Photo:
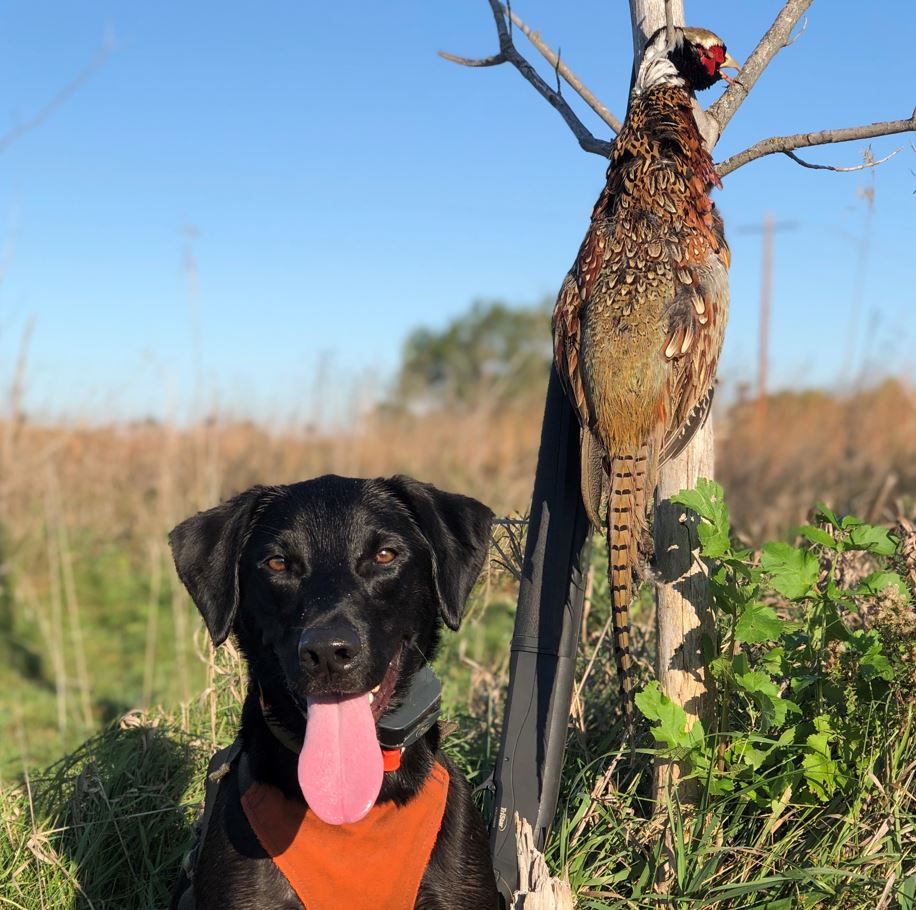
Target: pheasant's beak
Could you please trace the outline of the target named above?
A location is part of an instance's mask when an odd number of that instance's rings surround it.
[[[722,71],[727,68],[740,71],[741,66],[731,55],[726,52],[725,58],[723,62],[719,67],[720,75],[727,83],[731,84],[735,80]]]

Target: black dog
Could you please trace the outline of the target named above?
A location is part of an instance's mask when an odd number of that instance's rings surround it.
[[[467,782],[440,750],[436,725],[392,758],[397,770],[380,771],[375,723],[400,704],[413,679],[436,652],[441,622],[457,630],[467,597],[485,559],[493,513],[479,502],[401,477],[361,480],[327,476],[289,486],[257,487],[179,524],[169,536],[176,565],[217,646],[233,631],[249,667],[249,689],[243,709],[239,741],[210,802],[189,889],[184,876],[172,906],[237,910],[334,907],[385,910],[402,907],[485,910],[499,905],[483,822],[472,802]],[[313,855],[291,871],[282,865],[302,819],[319,832]],[[373,825],[379,811],[393,824],[381,836],[394,852],[363,847],[357,832]],[[402,829],[400,818],[423,813],[438,800],[440,820],[421,817]],[[278,812],[259,822],[251,807],[266,793],[272,798],[265,812]],[[404,884],[417,864],[414,888]],[[408,891],[388,898],[385,887]],[[381,891],[368,878],[387,879]],[[375,801],[365,821],[359,816]]]

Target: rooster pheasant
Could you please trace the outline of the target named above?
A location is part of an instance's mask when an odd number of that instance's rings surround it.
[[[720,216],[708,195],[712,187],[721,185],[693,114],[694,93],[724,78],[722,67],[738,68],[719,37],[702,28],[676,28],[671,46],[662,28],[649,39],[634,85],[625,122],[614,144],[605,186],[593,210],[590,226],[574,263],[561,288],[553,316],[554,354],[558,374],[582,426],[582,497],[591,522],[601,530],[600,506],[607,500],[606,527],[615,653],[629,742],[633,745],[632,665],[629,650],[629,610],[641,539],[648,529],[647,511],[659,466],[682,450],[707,415],[727,317],[729,253]]]

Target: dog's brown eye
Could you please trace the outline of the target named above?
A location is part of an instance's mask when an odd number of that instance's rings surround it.
[[[395,551],[387,548],[383,548],[376,553],[374,557],[374,563],[381,565],[386,565],[391,563],[396,558],[397,554]]]
[[[281,556],[273,556],[267,560],[267,565],[270,570],[278,573],[286,571],[287,564],[285,558]]]

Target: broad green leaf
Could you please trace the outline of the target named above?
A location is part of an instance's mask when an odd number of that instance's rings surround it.
[[[860,524],[853,527],[849,534],[849,544],[851,548],[864,550],[878,555],[891,556],[897,551],[897,540],[887,529],[867,524]]]
[[[732,659],[732,670],[734,675],[743,675],[750,672],[750,664],[747,655],[742,651],[737,652]]]
[[[730,551],[730,525],[727,506],[725,502],[722,487],[714,482],[700,477],[694,490],[683,490],[671,497],[671,501],[682,505],[696,513],[701,519],[697,532],[702,548],[703,555],[713,557],[722,556]]]
[[[744,609],[746,604],[753,599],[757,592],[757,586],[753,584],[739,584],[725,566],[720,566],[719,570],[715,573],[710,581],[710,587],[715,605],[719,610],[730,615],[740,614]]]
[[[764,546],[760,564],[770,577],[770,583],[775,590],[791,599],[800,599],[807,595],[820,576],[820,568],[817,559],[809,552],[782,542],[771,542]]]
[[[765,729],[783,724],[789,709],[798,712],[798,707],[792,702],[781,697],[779,688],[769,675],[760,671],[754,670],[747,673],[735,675],[735,683],[742,690],[755,702],[765,723]]]
[[[778,640],[785,625],[784,621],[780,619],[772,608],[760,603],[755,602],[748,604],[738,621],[736,627],[736,636],[739,641],[750,644]]]
[[[747,765],[755,770],[759,769],[766,758],[768,750],[761,750],[752,745],[747,737],[743,737],[733,740],[728,751],[730,761]]]
[[[865,680],[881,679],[890,683],[894,677],[894,672],[891,664],[883,652],[882,642],[877,632],[873,630],[859,630],[850,634],[850,640],[852,645],[859,654],[859,671]]]
[[[844,711],[851,707],[850,694],[846,686],[835,682],[831,680],[826,681],[822,681],[820,695],[823,705],[831,707],[838,711]]]
[[[886,682],[891,682],[894,678],[894,671],[887,657],[880,653],[869,653],[860,658],[859,664],[861,673],[866,680],[880,679]]]
[[[701,546],[702,554],[707,557],[716,558],[725,555],[730,550],[730,527],[728,523],[715,525],[701,522],[697,528],[697,533]]]
[[[708,791],[711,796],[719,796],[733,793],[736,787],[735,781],[729,777],[724,775],[713,775],[709,780],[708,787]],[[705,776],[697,775],[702,777],[705,783],[707,779]]]
[[[794,533],[804,537],[813,543],[819,544],[834,550],[838,549],[838,542],[829,534],[821,528],[811,525],[805,525],[796,529]]]
[[[909,599],[909,591],[905,581],[898,573],[887,571],[877,571],[864,578],[856,588],[856,593],[870,595],[878,594],[886,587],[893,586],[907,599]]]
[[[832,755],[830,743],[833,735],[828,722],[824,717],[814,718],[815,727],[819,731],[806,737],[806,749],[802,762],[805,776],[811,790],[823,801],[828,800],[836,789],[838,766]]]
[[[779,697],[779,691],[774,681],[769,675],[758,670],[752,670],[745,673],[735,675],[736,684],[749,694],[753,694],[762,692],[775,697]]]
[[[672,496],[670,501],[681,505],[693,511],[702,518],[706,518],[710,521],[712,511],[707,509],[707,501],[697,489],[684,489]]]
[[[824,598],[818,606],[818,612],[823,621],[826,635],[824,643],[825,645],[831,641],[847,641],[849,637],[849,632],[839,612],[835,601]]]
[[[652,681],[634,699],[637,707],[644,716],[653,723],[652,732],[658,743],[672,749],[690,749],[702,743],[706,735],[701,722],[697,719],[688,730],[688,718],[683,708],[661,692],[657,681]]]
[[[791,677],[791,688],[794,694],[800,695],[816,683],[820,681],[820,677],[808,674],[799,673]]]
[[[778,674],[782,669],[783,662],[785,658],[785,649],[781,646],[777,646],[772,648],[760,655],[760,662],[762,666],[772,674]]]

